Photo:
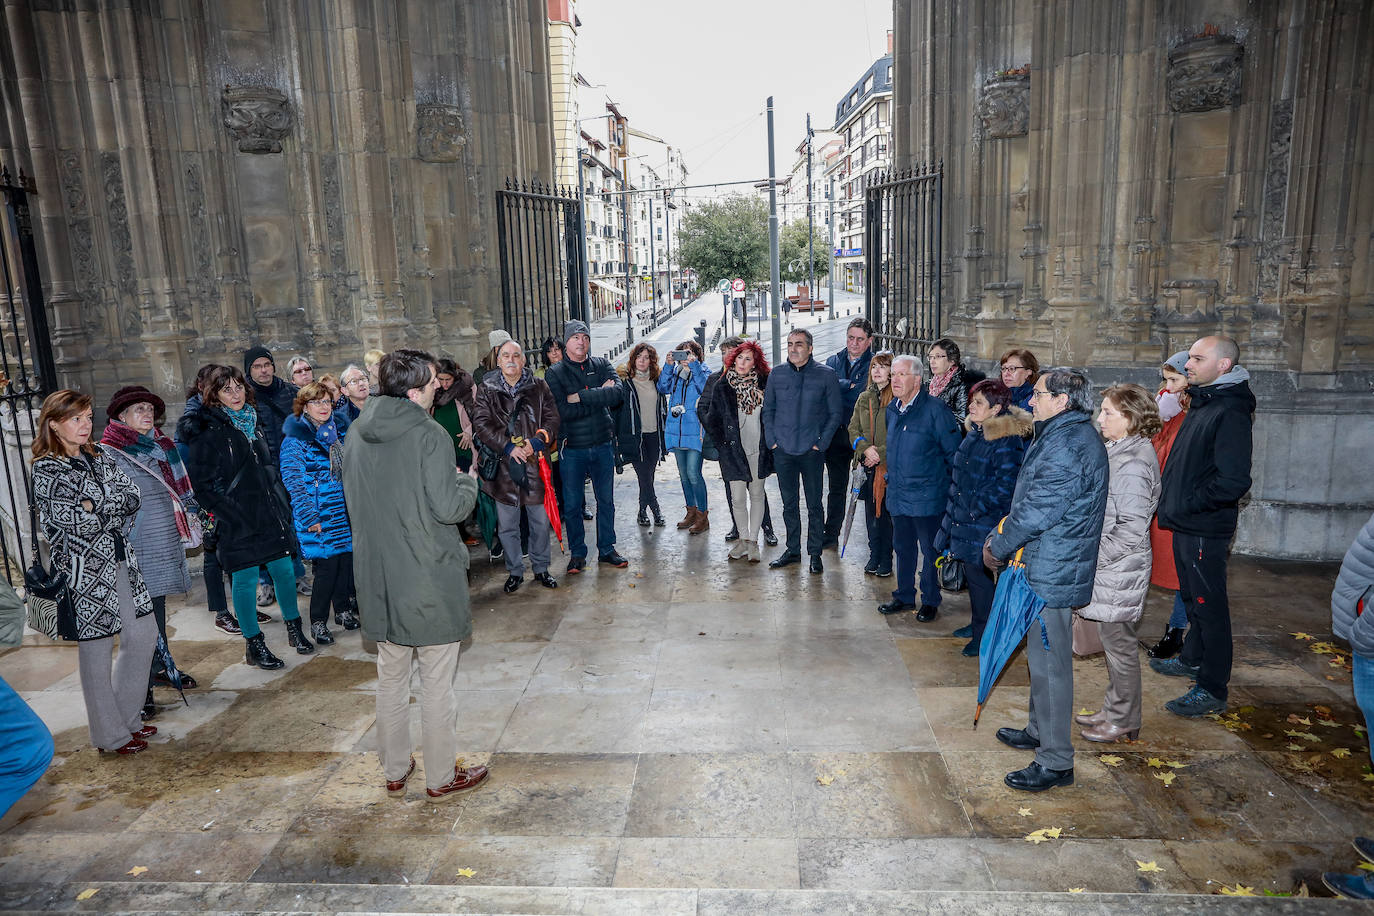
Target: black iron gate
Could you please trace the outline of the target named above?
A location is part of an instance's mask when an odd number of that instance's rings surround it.
[[[507,179],[505,190],[497,190],[497,225],[501,272],[504,328],[530,352],[532,363],[543,339],[562,336],[564,322],[570,318],[587,320],[588,289],[583,263],[585,244],[583,217],[576,190],[537,182],[517,182]]]
[[[35,192],[33,181],[21,172],[14,179],[7,168],[0,168],[0,191],[4,197],[4,222],[0,229],[0,343],[0,460],[5,478],[0,491],[0,555],[6,578],[12,586],[21,583],[29,534],[29,507],[32,495],[28,466],[29,449],[43,398],[58,387],[34,236],[30,198]]]
[[[942,162],[873,174],[866,185],[865,214],[865,282],[866,314],[882,347],[899,352],[923,352],[939,337],[942,324],[940,268],[942,259],[941,222]]]

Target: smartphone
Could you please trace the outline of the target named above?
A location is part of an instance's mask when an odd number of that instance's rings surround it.
[[[673,350],[669,355],[670,359],[676,362],[683,362],[687,361],[690,355],[690,352],[686,350]]]

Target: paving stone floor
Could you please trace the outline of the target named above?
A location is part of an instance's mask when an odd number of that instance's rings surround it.
[[[1215,895],[1226,885],[1282,894],[1320,889],[1319,872],[1356,867],[1350,837],[1374,832],[1374,780],[1347,669],[1311,647],[1329,636],[1328,597],[1335,567],[1236,560],[1231,572],[1237,650],[1230,723],[1177,720],[1161,707],[1184,686],[1145,671],[1145,723],[1139,743],[1110,747],[1079,743],[1075,786],[1029,797],[1004,788],[1002,776],[1028,759],[993,739],[998,725],[1023,725],[1028,673],[1019,655],[1009,666],[976,731],[971,726],[978,669],[949,631],[968,621],[966,596],[947,594],[940,618],[929,624],[875,613],[893,581],[864,577],[861,523],[845,561],[827,551],[824,575],[727,562],[723,501],[706,536],[633,525],[632,478],[618,478],[620,548],[633,565],[562,579],[563,588],[502,594],[503,569],[473,551],[474,634],[460,661],[461,747],[466,761],[492,765],[490,784],[450,805],[428,805],[418,778],[403,801],[386,796],[374,748],[374,656],[355,631],[306,658],[289,651],[280,622],[264,628],[287,667],[270,673],[242,665],[242,640],[214,631],[201,591],[171,605],[172,650],[201,684],[185,707],[163,690],[151,749],[133,758],[102,758],[89,746],[73,648],[30,636],[25,646],[0,655],[0,672],[51,725],[58,751],[49,773],[0,823],[0,908],[13,910],[747,913],[1090,912],[1227,910],[1255,904]],[[1075,705],[1096,709],[1106,683],[1101,657],[1076,661]],[[1170,599],[1153,593],[1141,634],[1160,634]],[[665,507],[679,503],[675,474],[664,464],[658,486]],[[1317,901],[1274,899],[1270,909],[1310,911]],[[1057,839],[1026,841],[1039,828],[1061,828]],[[1324,900],[1333,911],[1358,905]]]

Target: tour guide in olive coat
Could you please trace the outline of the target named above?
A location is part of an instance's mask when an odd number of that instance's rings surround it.
[[[471,617],[466,576],[470,558],[456,524],[470,514],[477,500],[477,483],[471,476],[456,474],[451,436],[419,406],[403,397],[374,396],[364,412],[350,426],[344,450],[343,483],[353,527],[356,590],[363,634],[370,639],[406,646],[427,646],[461,642],[471,634]]]

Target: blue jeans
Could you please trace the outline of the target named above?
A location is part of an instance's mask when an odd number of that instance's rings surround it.
[[[565,448],[560,454],[560,460],[565,512],[563,520],[567,528],[570,557],[585,558],[587,553],[583,512],[585,502],[584,482],[590,475],[597,507],[596,520],[598,554],[603,556],[612,552],[617,542],[614,527],[613,480],[615,462],[612,444],[606,444],[583,449]]]
[[[943,516],[939,515],[921,517],[894,515],[892,519],[897,568],[897,587],[892,594],[894,599],[908,603],[915,603],[916,585],[917,547],[921,555],[920,586],[921,604],[939,608],[941,597],[938,575],[934,562],[937,554],[934,548],[934,539],[939,530]]]
[[[1170,629],[1185,629],[1188,625],[1187,606],[1182,596],[1181,591],[1176,591],[1172,612],[1167,625]]]
[[[677,462],[686,506],[696,508],[702,511],[707,511],[707,491],[702,469],[702,451],[677,448],[673,450]]]
[[[1374,729],[1374,658],[1352,652],[1352,679],[1355,698],[1365,722],[1366,729]],[[1374,762],[1374,742],[1371,742],[1371,762]]]

